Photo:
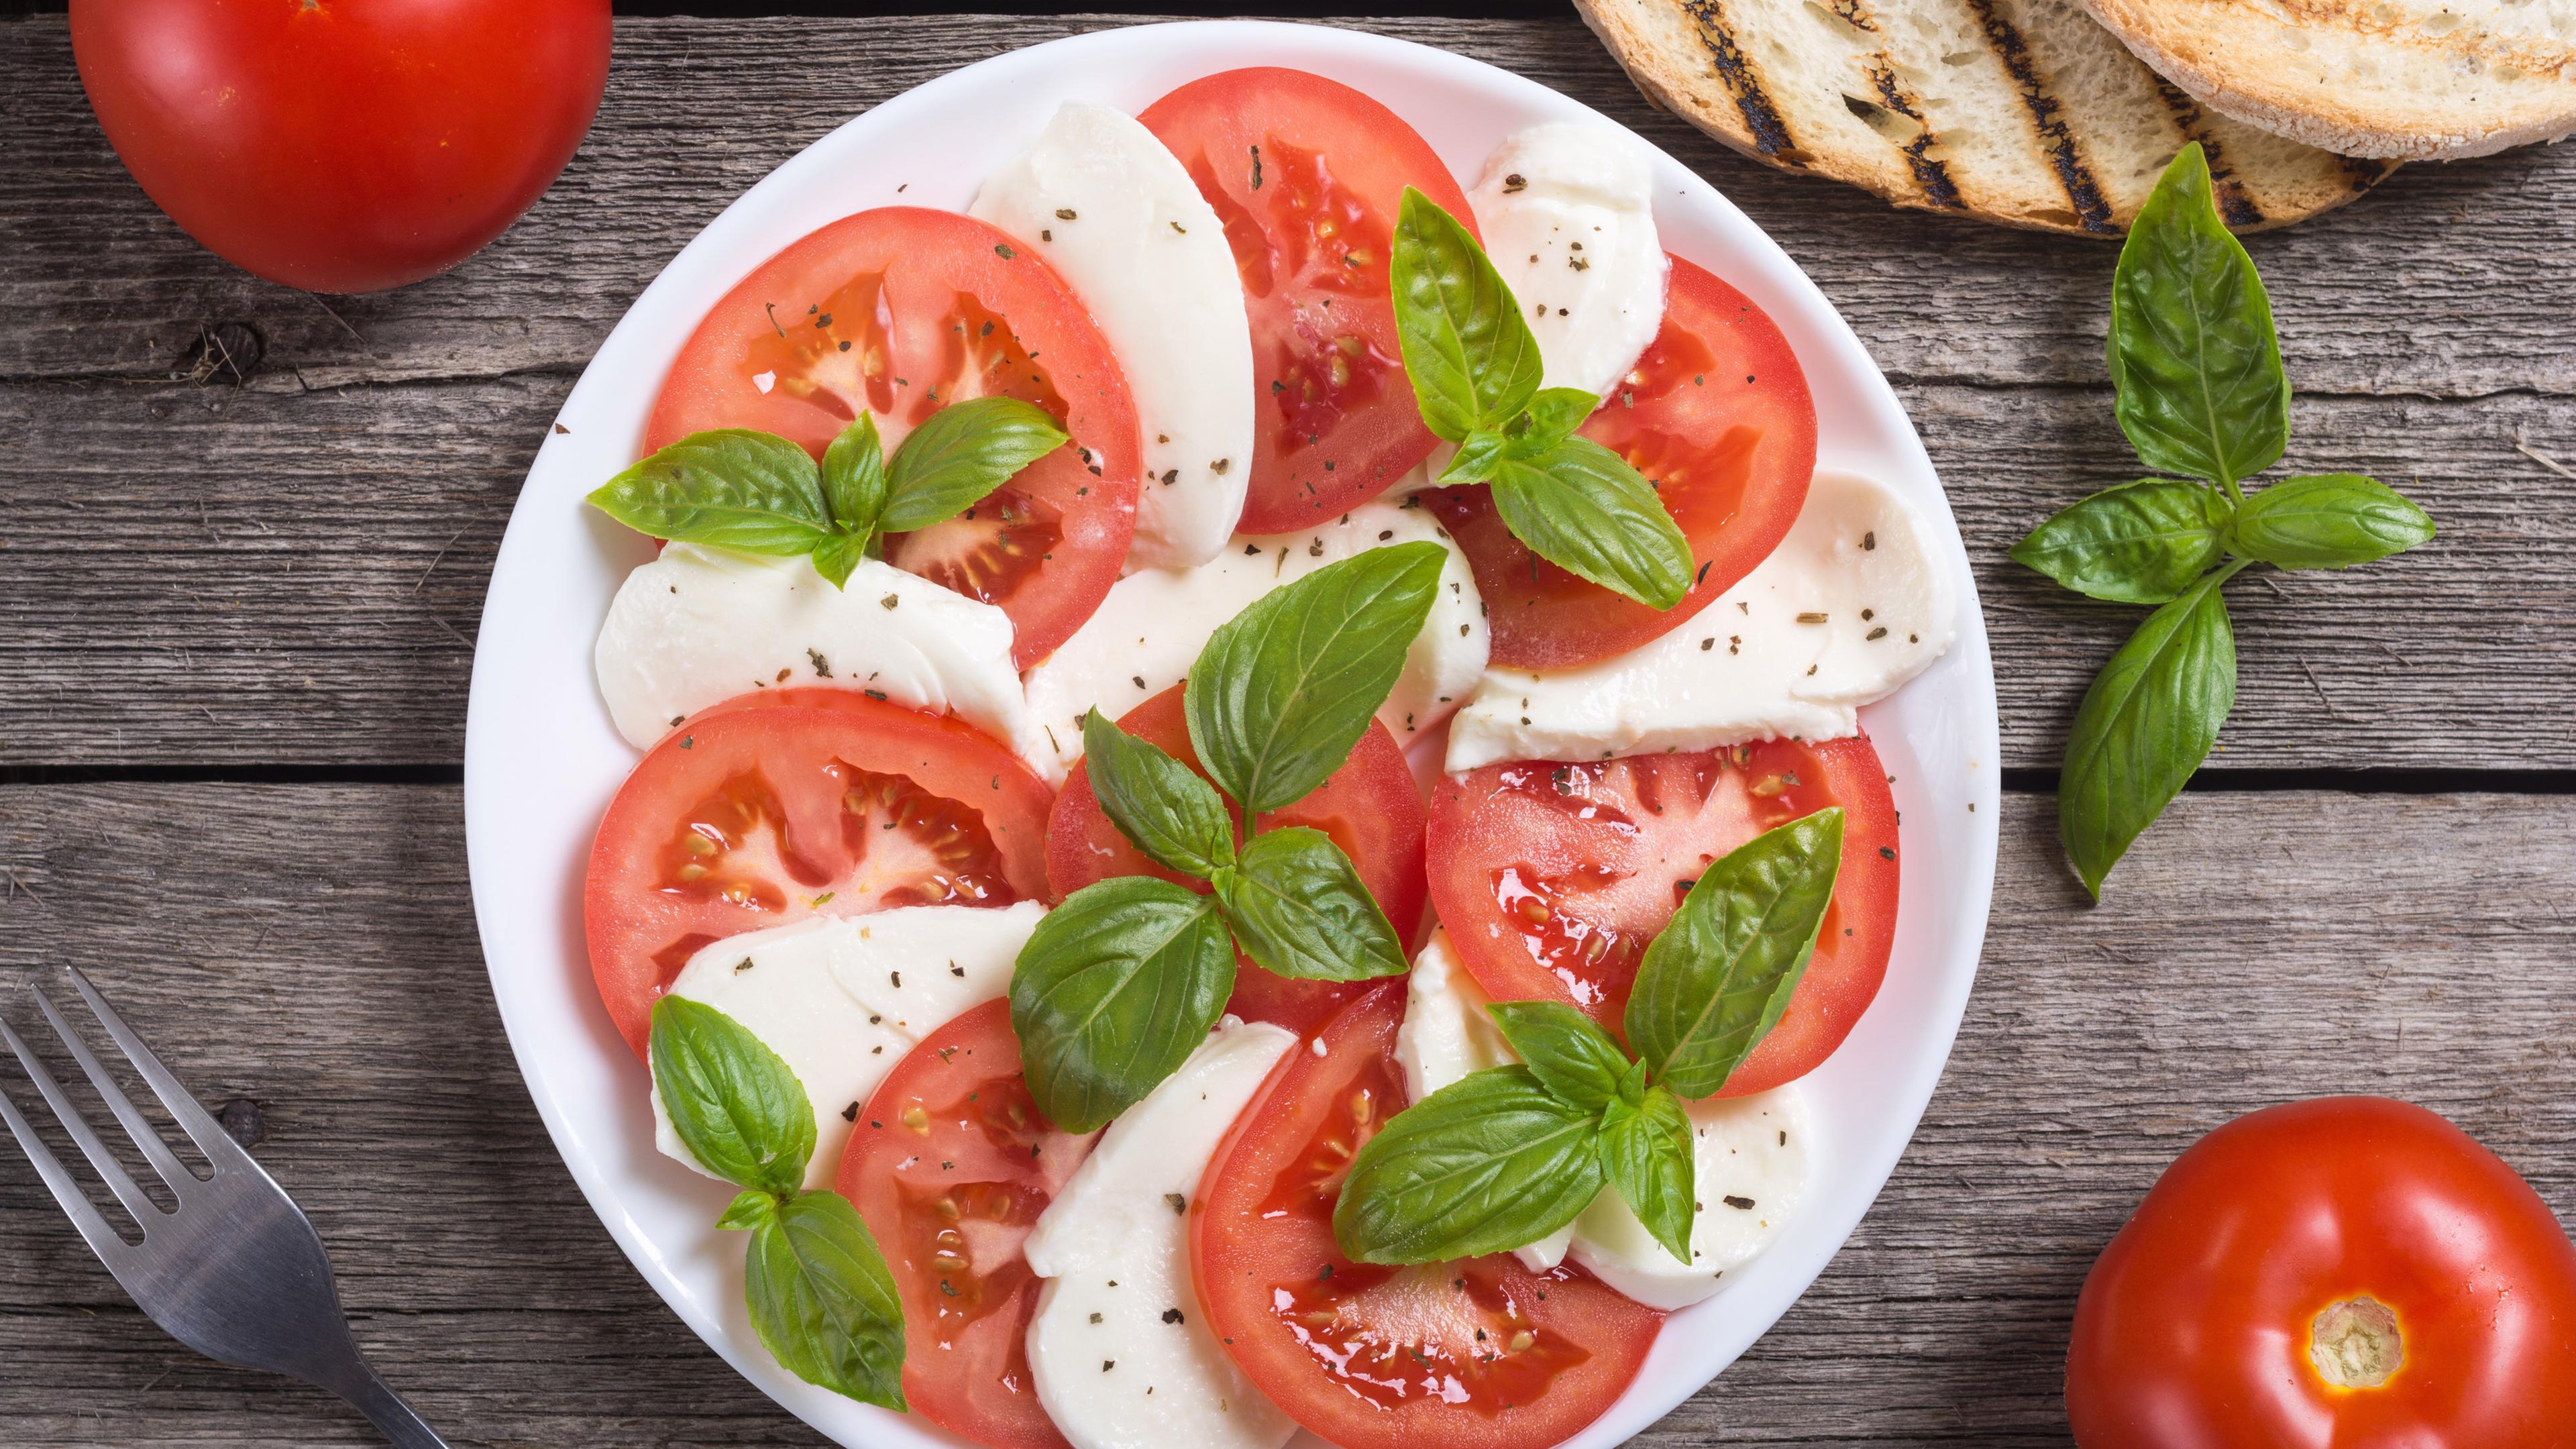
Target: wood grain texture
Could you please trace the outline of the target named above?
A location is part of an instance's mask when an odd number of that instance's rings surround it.
[[[2062,1445],[2059,1375],[2073,1296],[2092,1258],[2173,1153],[2226,1118],[2277,1100],[2346,1090],[2398,1094],[2443,1110],[2526,1174],[2562,1217],[2576,1210],[2576,1104],[2558,1091],[2576,1018],[2564,980],[2576,926],[2556,903],[2576,894],[2576,799],[2191,794],[2150,834],[2092,910],[2058,864],[2047,797],[2007,796],[2001,882],[1981,978],[1946,1078],[1895,1178],[1839,1259],[1747,1359],[1639,1442],[1649,1445]],[[556,1160],[517,1077],[480,967],[464,880],[459,791],[451,787],[127,785],[0,788],[0,927],[0,1011],[32,1021],[20,984],[63,962],[91,971],[207,1103],[255,1101],[266,1133],[258,1155],[308,1208],[331,1245],[360,1336],[387,1375],[460,1445],[805,1445],[819,1443],[706,1353],[625,1263]],[[365,1425],[315,1392],[193,1359],[122,1301],[11,1148],[0,1149],[0,1446],[366,1445]]]
[[[772,167],[857,112],[960,65],[1045,39],[1129,22],[1113,16],[897,18],[621,21],[609,93],[589,138],[561,181],[508,236],[448,276],[391,294],[327,303],[241,275],[193,245],[125,177],[81,99],[62,22],[51,17],[0,29],[0,123],[13,142],[0,159],[0,377],[157,379],[192,363],[200,329],[231,321],[265,338],[264,385],[287,387],[580,368],[636,293],[708,219]],[[1649,105],[1571,13],[1556,21],[1386,20],[1367,27],[1489,61],[1551,85],[1633,127],[1712,180],[1812,274],[1888,370],[1900,378],[2005,385],[2104,382],[2101,341],[2112,248],[1895,210],[1853,189],[1768,171]],[[2349,208],[2251,244],[2273,286],[2293,378],[2313,392],[2381,394],[2576,393],[2576,365],[2561,324],[2576,311],[2576,273],[2563,265],[2565,218],[2576,205],[2576,149],[2557,147],[2405,172]],[[757,103],[746,104],[745,77],[757,75]]]
[[[461,754],[464,693],[485,582],[522,475],[569,382],[547,373],[280,394],[218,385],[1,384],[0,482],[0,765],[279,761],[430,764]],[[2250,576],[2231,586],[2242,650],[2240,703],[2215,763],[2225,766],[2537,768],[2576,767],[2576,676],[2560,666],[2576,633],[2576,480],[2559,479],[2513,444],[2576,462],[2576,403],[2512,393],[2478,400],[2307,398],[2296,407],[2294,466],[2371,470],[2424,502],[2445,532],[2426,549],[2353,572]],[[2136,475],[2103,394],[2089,390],[1910,385],[1901,391],[1945,478],[1975,565],[1998,660],[2008,766],[2052,767],[2085,682],[2143,611],[2082,601],[2007,560],[2003,552],[2029,525],[2089,490]]]

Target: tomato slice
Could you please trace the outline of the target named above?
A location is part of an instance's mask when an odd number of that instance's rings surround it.
[[[907,1336],[903,1388],[910,1406],[943,1428],[995,1449],[1054,1449],[1067,1444],[1038,1401],[1024,1344],[1041,1288],[1021,1253],[1025,1238],[1100,1135],[1057,1132],[1038,1110],[1026,1087],[1006,999],[972,1009],[922,1040],[886,1077],[864,1108],[839,1166],[835,1187],[856,1206],[891,1268],[904,1306]]]
[[[1568,999],[1622,1037],[1626,999],[1642,954],[1706,865],[1772,827],[1834,805],[1846,811],[1843,860],[1814,956],[1779,1023],[1729,1079],[1721,1096],[1743,1095],[1778,1085],[1811,1071],[1839,1045],[1879,991],[1892,947],[1898,899],[1897,819],[1884,768],[1866,737],[1811,744],[1781,740],[1717,750],[1575,763],[1523,762],[1492,765],[1435,786],[1427,832],[1433,903],[1469,973],[1493,999]]]
[[[1334,1243],[1329,1219],[1351,1156],[1407,1099],[1394,1047],[1406,997],[1402,982],[1378,983],[1322,1027],[1314,1048],[1286,1056],[1212,1160],[1191,1210],[1192,1265],[1202,1307],[1245,1376],[1299,1423],[1344,1449],[1539,1449],[1563,1440],[1600,1416],[1634,1378],[1665,1316],[1619,1294],[1572,1265],[1532,1274],[1510,1253],[1410,1269],[1353,1264]]]
[[[1657,487],[1659,498],[1690,543],[1695,564],[1694,587],[1673,609],[1656,611],[1537,558],[1503,526],[1484,487],[1444,489],[1423,496],[1465,552],[1489,612],[1493,665],[1540,670],[1569,668],[1629,651],[1682,624],[1753,570],[1784,538],[1803,505],[1816,462],[1816,417],[1806,381],[1790,344],[1770,318],[1741,293],[1703,269],[1674,256],[1661,330],[1620,387],[1579,431],[1619,454]]]
[[[1254,350],[1257,430],[1241,532],[1289,532],[1343,512],[1385,490],[1428,455],[1436,440],[1423,424],[1402,364],[1388,277],[1389,248],[1404,189],[1412,185],[1474,230],[1464,193],[1427,143],[1392,111],[1357,90],[1307,72],[1256,67],[1210,75],[1166,94],[1138,117],[1181,161],[1223,224],[1243,282]]]
[[[1008,612],[1015,627],[1014,662],[1024,668],[1049,653],[1087,619],[1123,566],[1133,531],[1142,455],[1138,418],[1123,371],[1086,309],[1046,264],[982,222],[946,212],[897,206],[859,213],[819,229],[770,258],[712,308],[685,345],[654,405],[645,443],[656,449],[694,431],[734,426],[790,436],[818,456],[862,408],[876,417],[888,456],[911,429],[947,403],[993,394],[1021,398],[1052,414],[1073,438],[959,518],[887,540],[887,561]]]
[[[1045,894],[1044,827],[1050,792],[1014,755],[965,724],[834,689],[803,689],[733,700],[699,713],[644,757],[613,799],[595,837],[585,888],[585,924],[595,981],[612,1018],[640,1057],[646,1051],[652,1004],[695,952],[716,939],[824,913],[850,917],[906,904],[1004,905]]]
[[[1403,752],[1383,725],[1373,722],[1348,761],[1321,786],[1296,803],[1262,817],[1260,826],[1303,825],[1323,831],[1350,856],[1364,883],[1411,950],[1420,944],[1427,897],[1423,845],[1424,810]],[[1206,894],[1211,887],[1155,864],[1126,840],[1100,807],[1081,764],[1077,764],[1055,803],[1048,830],[1047,868],[1055,900],[1105,878],[1149,874]],[[1273,1022],[1304,1034],[1371,985],[1283,979],[1239,957],[1237,983],[1227,1010],[1247,1020]],[[1183,686],[1175,686],[1137,706],[1119,721],[1121,728],[1165,750],[1206,779],[1187,732]]]

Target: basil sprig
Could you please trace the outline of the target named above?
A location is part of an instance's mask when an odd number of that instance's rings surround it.
[[[1256,830],[1259,817],[1308,796],[1347,760],[1393,687],[1435,596],[1446,551],[1427,541],[1370,549],[1267,594],[1216,631],[1193,665],[1183,697],[1189,737],[1210,782],[1153,743],[1130,735],[1094,710],[1083,721],[1085,769],[1094,795],[1117,830],[1158,866],[1209,884],[1207,896],[1155,877],[1116,877],[1076,890],[1042,920],[1016,961],[1009,1001],[1033,1099],[1052,1122],[1077,1133],[1101,1127],[1178,1068],[1221,1014],[1235,982],[1237,950],[1261,968],[1291,979],[1347,981],[1398,975],[1407,969],[1400,937],[1342,849],[1320,831],[1296,826]]]
[[[1657,499],[1654,487],[1614,452],[1574,433],[1601,400],[1576,388],[1539,388],[1543,369],[1535,339],[1509,288],[1475,239],[1456,218],[1417,190],[1406,188],[1391,249],[1391,289],[1403,360],[1424,423],[1437,436],[1459,446],[1440,483],[1489,485],[1501,521],[1535,554],[1595,584],[1662,610],[1675,606],[1691,586],[1693,563],[1688,542]]]
[[[2242,483],[2280,460],[2287,447],[2289,390],[2267,295],[2247,252],[2217,217],[2206,160],[2196,142],[2176,156],[2132,226],[2115,270],[2107,351],[2119,425],[2153,476],[2096,493],[2049,518],[2011,550],[2011,557],[2077,592],[2112,602],[2160,605],[2106,664],[2084,697],[2069,735],[2059,789],[2060,838],[2083,885],[2098,900],[2105,876],[2204,762],[2235,699],[2237,655],[2221,588],[2250,565],[2335,570],[2385,557],[2431,540],[2435,525],[2418,506],[2375,480],[2348,473],[2292,477],[2249,495]]]
[[[1705,870],[1642,960],[1623,1023],[1634,1058],[1586,1013],[1560,1002],[1500,1001],[1487,1009],[1521,1064],[1472,1073],[1400,1112],[1356,1154],[1332,1220],[1338,1243],[1355,1261],[1409,1265],[1507,1250],[1538,1242],[1574,1220],[1607,1184],[1677,1260],[1691,1262],[1695,1166],[1684,1099],[1713,1095],[1776,1024],[1810,961],[1840,866],[1843,812],[1831,808],[1781,825],[1738,848]]]
[[[860,561],[880,551],[882,534],[908,532],[957,516],[1069,438],[1044,411],[1022,400],[999,396],[967,400],[942,408],[913,430],[887,461],[872,416],[864,412],[830,444],[819,467],[800,445],[778,435],[740,428],[690,434],[627,468],[589,495],[588,501],[622,523],[653,536],[772,556],[810,555],[824,577],[841,586]]]
[[[703,1167],[744,1189],[717,1220],[718,1228],[750,1232],[746,1276],[746,1303],[756,1334],[775,1359],[798,1377],[853,1399],[903,1411],[904,1318],[896,1286],[880,1251],[853,1206],[836,1192],[801,1190],[817,1137],[810,1099],[788,1066],[753,1033],[716,1008],[687,998],[666,995],[654,1005],[649,1050],[656,1088],[679,1139]]]

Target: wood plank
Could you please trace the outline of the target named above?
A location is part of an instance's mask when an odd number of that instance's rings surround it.
[[[462,704],[485,581],[523,471],[569,383],[557,374],[517,374],[501,379],[273,393],[224,385],[0,384],[0,521],[0,766],[166,762],[442,764],[461,754]],[[2216,762],[2223,767],[2576,768],[2576,677],[2562,666],[2576,623],[2576,485],[2514,449],[2515,440],[2576,463],[2576,408],[2558,399],[2506,393],[2481,400],[2304,398],[2296,409],[2297,467],[2368,469],[2419,496],[2446,532],[2426,550],[2354,572],[2252,577],[2233,586],[2243,656],[2240,704]],[[2050,767],[2090,674],[2141,614],[2068,596],[2002,554],[2039,517],[2134,468],[2098,391],[1916,385],[1903,389],[1961,518],[1996,643],[2009,767]]]
[[[2344,1090],[2407,1096],[2444,1111],[2522,1170],[2562,1217],[2576,1212],[2576,1099],[2550,1089],[2576,1030],[2563,964],[2576,952],[2576,924],[2552,904],[2576,892],[2576,799],[2192,793],[2120,869],[2108,905],[2088,909],[2056,860],[2046,797],[2007,796],[2001,886],[1982,976],[1945,1082],[1895,1179],[1841,1257],[1744,1361],[1639,1443],[2062,1445],[2059,1375],[2073,1295],[2093,1256],[2172,1154],[2223,1119],[2275,1100]],[[11,1017],[32,1015],[15,985],[62,961],[93,971],[208,1102],[255,1101],[267,1134],[259,1150],[332,1242],[362,1341],[454,1442],[512,1445],[809,1445],[818,1442],[741,1384],[652,1298],[571,1188],[518,1083],[479,966],[463,876],[459,792],[451,787],[125,785],[0,788],[0,862],[22,887],[0,899]],[[355,1418],[295,1385],[208,1365],[166,1341],[121,1300],[10,1148],[0,1150],[0,1446],[359,1445],[375,1442]]]
[[[323,302],[241,275],[191,244],[128,180],[88,114],[58,16],[0,28],[0,66],[18,82],[0,93],[0,122],[13,141],[0,160],[0,377],[153,379],[193,365],[204,330],[229,324],[261,339],[258,383],[278,387],[580,368],[640,287],[726,202],[775,165],[856,112],[962,64],[1036,41],[1125,22],[1113,17],[936,16],[892,19],[628,20],[619,24],[615,72],[597,125],[561,183],[505,239],[449,276],[384,296]],[[1761,168],[1648,105],[1583,26],[1569,16],[1551,20],[1414,19],[1365,22],[1369,27],[1486,60],[1547,83],[1633,126],[1711,179],[1806,266],[1893,375],[1994,385],[2099,383],[2110,247],[1888,208],[1854,189]],[[2576,206],[2576,149],[2557,147],[2407,171],[2351,207],[2252,244],[2272,284],[2295,379],[2317,392],[2470,396],[2506,391],[2576,394],[2576,364],[2560,325],[2576,311],[2576,271],[2563,266],[2564,219]],[[759,76],[756,105],[741,87]]]

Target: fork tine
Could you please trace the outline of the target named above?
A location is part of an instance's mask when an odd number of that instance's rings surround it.
[[[164,1216],[97,1136],[42,1062],[5,1020],[0,1020],[0,1041],[4,1041],[61,1124],[128,1212],[148,1231],[150,1223]],[[33,1140],[22,1137],[22,1145],[30,1145],[32,1155]],[[58,1198],[64,1189],[57,1188]]]
[[[198,1180],[181,1164],[156,1131],[46,995],[38,990],[34,995],[43,1014],[154,1171],[177,1193]]]
[[[118,1234],[106,1222],[53,1153],[40,1140],[5,1091],[0,1091],[0,1117],[93,1251],[114,1275],[130,1250]]]
[[[250,1165],[251,1159],[126,1023],[76,967],[67,967],[69,977],[98,1019],[175,1120],[217,1170]]]

